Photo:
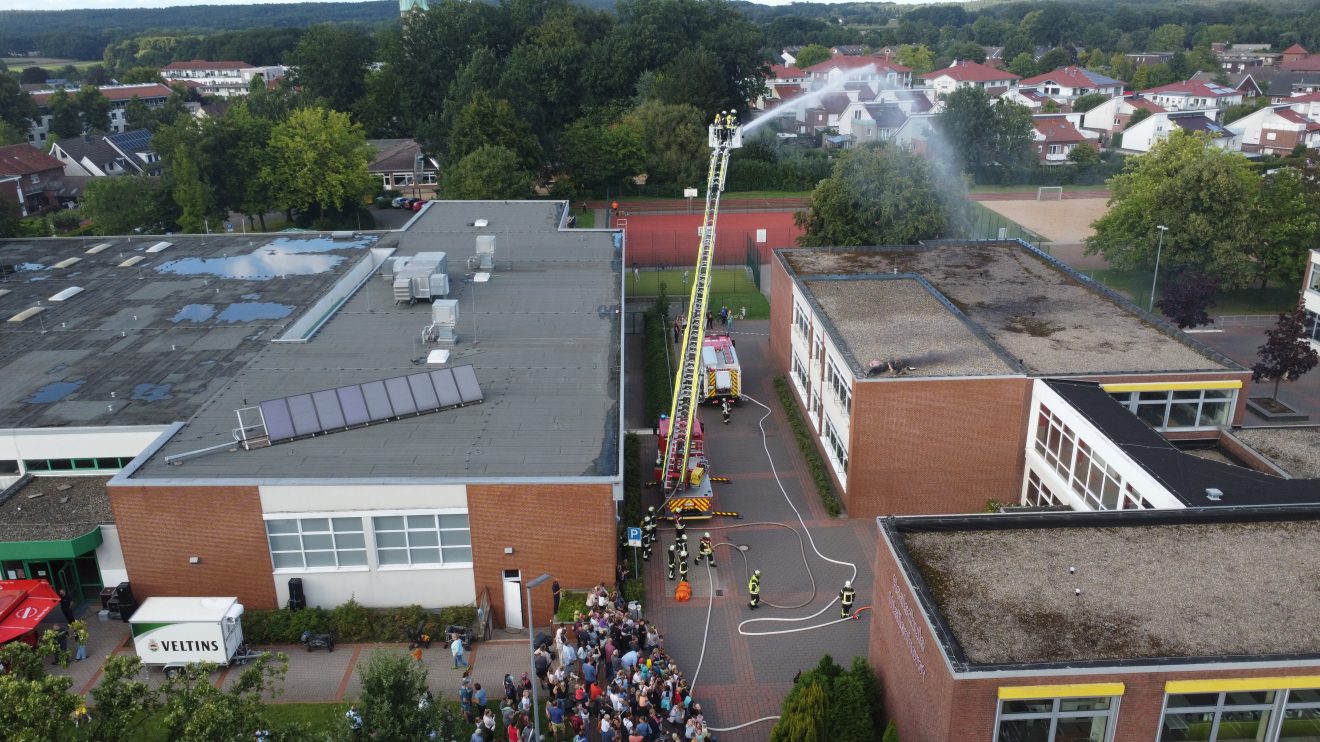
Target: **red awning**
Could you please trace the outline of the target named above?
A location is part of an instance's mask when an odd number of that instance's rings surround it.
[[[50,612],[59,605],[59,596],[48,581],[39,580],[0,580],[0,644],[14,640],[35,629]]]

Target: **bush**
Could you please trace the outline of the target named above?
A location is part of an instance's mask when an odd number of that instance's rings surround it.
[[[583,591],[562,590],[561,595],[560,607],[555,616],[555,622],[560,623],[571,623],[578,612],[586,613],[586,601],[587,593]]]
[[[330,610],[329,615],[329,623],[330,633],[340,642],[356,642],[367,641],[379,635],[373,632],[379,627],[373,611],[363,606],[351,597],[348,601]]]
[[[434,638],[442,636],[445,627],[450,625],[473,626],[476,621],[476,608],[472,606],[450,606],[435,612],[416,605],[386,609],[370,609],[352,600],[331,610],[314,607],[298,611],[282,610],[246,610],[242,620],[246,640],[252,644],[297,644],[303,632],[330,633],[339,642],[401,642],[410,640],[419,624],[424,624],[423,631]]]
[[[771,740],[827,740],[845,742],[877,739],[884,724],[882,705],[879,696],[879,683],[869,663],[864,658],[855,658],[849,670],[844,670],[826,653],[815,668],[799,673],[783,703],[780,720],[772,731]]]
[[[775,388],[780,402],[800,450],[806,461],[817,491],[830,516],[837,516],[843,511],[826,464],[816,447],[810,429],[802,418],[785,377],[779,376],[774,379]]]
[[[898,731],[894,722],[890,721],[884,732],[882,739],[882,742],[899,742],[899,738]]]

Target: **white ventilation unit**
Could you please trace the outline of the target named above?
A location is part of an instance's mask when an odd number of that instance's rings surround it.
[[[118,264],[118,267],[131,267],[145,260],[144,256],[138,255],[140,256],[133,256]]]
[[[100,243],[89,248],[85,252],[85,254],[94,255],[99,253],[111,247],[111,243]]]
[[[82,287],[73,286],[65,289],[48,298],[50,302],[62,302],[84,291]]]
[[[493,235],[480,235],[476,237],[476,255],[479,261],[478,268],[482,271],[494,271],[494,258],[496,246],[496,237]]]
[[[489,223],[487,219],[476,219],[473,226],[477,228],[483,228],[487,227]]]
[[[458,337],[455,331],[459,315],[459,301],[446,299],[432,301],[432,323],[426,327],[423,334],[426,341],[453,344],[457,343]]]
[[[146,253],[151,253],[153,254],[162,252],[172,246],[172,243],[163,241],[155,244],[145,250]]]
[[[66,268],[81,261],[81,258],[77,257],[69,257],[51,266],[54,269],[59,269]]]
[[[13,323],[23,322],[27,319],[40,313],[46,309],[46,307],[40,306],[34,306],[26,309],[10,317],[7,321]]]

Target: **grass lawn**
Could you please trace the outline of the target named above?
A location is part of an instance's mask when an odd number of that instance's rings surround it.
[[[576,218],[576,228],[590,229],[595,227],[596,214],[594,209],[575,209],[571,210],[570,214]]]
[[[710,305],[714,313],[723,304],[736,313],[745,304],[748,319],[769,319],[769,303],[757,288],[745,268],[714,268],[711,278]],[[681,305],[685,311],[691,284],[683,285],[683,270],[644,270],[635,276],[631,272],[626,275],[625,291],[629,298],[658,296],[661,282],[665,283],[672,307]]]
[[[327,702],[325,703],[274,703],[266,705],[268,721],[273,732],[302,727],[309,738],[323,737],[339,727],[350,704],[346,702]],[[149,719],[137,731],[136,738],[145,742],[170,742],[159,715]]]
[[[1217,304],[1210,311],[1210,315],[1249,315],[1276,314],[1287,310],[1296,304],[1297,289],[1280,285],[1268,288],[1263,292],[1255,288],[1221,292],[1217,298]],[[1143,308],[1149,306],[1152,272],[1143,270],[1125,271],[1114,269],[1081,271],[1100,283],[1124,295]],[[1156,300],[1159,300],[1161,284],[1156,293]]]

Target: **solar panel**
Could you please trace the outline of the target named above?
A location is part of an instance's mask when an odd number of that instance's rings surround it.
[[[429,373],[419,373],[406,377],[411,390],[419,412],[435,410],[439,408],[439,401],[430,377]]]
[[[260,406],[268,437],[272,443],[295,437],[293,423],[285,399],[277,399],[261,402]]]
[[[448,369],[441,369],[262,401],[259,406],[268,442],[274,443],[417,414],[483,401],[484,397],[471,365]],[[237,411],[245,445],[260,439],[260,426],[254,421],[244,422],[244,413],[251,413],[253,407]]]
[[[315,392],[311,395],[317,415],[321,422],[323,430],[331,430],[346,427],[345,418],[340,406],[336,390],[324,390]]]
[[[345,423],[350,426],[366,424],[370,421],[370,417],[361,387],[357,385],[353,385],[335,390],[343,411]]]
[[[451,369],[441,369],[430,372],[435,387],[439,397],[439,402],[442,407],[448,407],[463,404]]]
[[[300,436],[314,435],[323,431],[321,424],[316,414],[315,407],[310,394],[303,394],[286,398],[292,416],[295,433]]]
[[[385,386],[396,415],[401,415],[417,413],[418,409],[409,387],[406,377],[397,377],[384,380]]]
[[[472,366],[466,365],[452,369],[463,404],[483,401],[484,397]]]
[[[363,383],[361,387],[367,406],[371,421],[374,422],[388,419],[395,416],[394,412],[390,404],[389,398],[382,380]]]

